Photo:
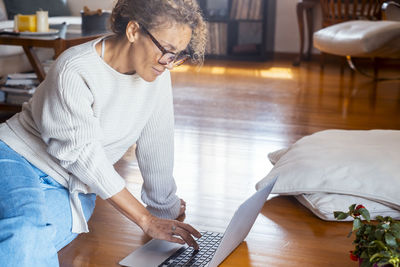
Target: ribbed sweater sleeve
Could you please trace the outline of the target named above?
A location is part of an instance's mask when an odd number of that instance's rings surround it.
[[[125,185],[124,179],[117,173],[107,156],[101,143],[102,131],[100,125],[99,118],[95,117],[92,107],[94,101],[92,92],[74,66],[69,66],[69,68],[67,63],[59,67],[59,75],[51,75],[52,79],[46,79],[47,87],[52,84],[58,89],[56,90],[49,90],[42,106],[41,119],[39,127],[43,139],[47,144],[47,151],[50,155],[59,160],[61,166],[63,167],[91,188],[91,190],[104,199],[108,198],[122,190]]]
[[[178,216],[180,207],[180,200],[176,195],[176,185],[173,176],[174,154],[174,122],[172,93],[170,75],[166,80],[165,87],[161,89],[162,95],[159,99],[154,111],[144,128],[137,142],[137,147],[136,151],[139,167],[143,177],[144,183],[142,189],[142,201],[147,204],[147,209],[153,214],[159,217],[164,218],[174,219]]]

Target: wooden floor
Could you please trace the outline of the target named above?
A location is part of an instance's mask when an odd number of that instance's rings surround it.
[[[224,230],[237,206],[254,191],[254,184],[266,175],[272,167],[267,158],[268,153],[287,146],[303,136],[325,129],[400,129],[400,81],[379,82],[376,86],[370,80],[357,75],[353,85],[350,79],[348,70],[341,78],[338,66],[328,65],[322,74],[318,63],[306,63],[294,69],[289,62],[242,63],[238,62],[209,61],[198,73],[194,67],[184,66],[173,72],[174,97],[176,118],[176,154],[175,175],[179,195],[188,202],[186,221],[199,229]],[[351,240],[345,237],[350,229],[350,223],[324,222],[314,216],[292,197],[276,197],[267,202],[246,240],[220,266],[358,266],[350,261],[348,251],[352,249]],[[91,233],[81,235],[59,253],[61,266],[118,266],[118,262],[136,248],[148,240],[138,227],[126,219],[100,198],[89,224]],[[129,182],[131,191],[138,196],[140,187],[140,175],[131,151],[115,166]]]

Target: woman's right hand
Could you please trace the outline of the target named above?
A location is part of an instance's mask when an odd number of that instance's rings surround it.
[[[188,245],[192,247],[196,250],[200,248],[197,243],[194,239],[193,236],[200,238],[201,234],[195,229],[191,225],[175,220],[162,219],[154,216],[150,214],[144,220],[142,226],[143,231],[151,237],[156,239],[160,239],[176,243],[183,244],[187,243]]]

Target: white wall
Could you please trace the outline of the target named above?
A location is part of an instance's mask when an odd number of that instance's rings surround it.
[[[276,14],[275,37],[275,43],[274,52],[289,53],[298,53],[300,46],[300,38],[298,29],[298,25],[296,11],[296,5],[299,0],[276,0]],[[314,30],[321,28],[321,10],[318,4],[314,12]],[[306,38],[304,51],[307,49],[307,31],[304,37]],[[314,53],[318,51],[314,49]]]
[[[79,16],[80,16],[80,11],[84,9],[82,8],[85,6],[92,10],[100,9],[99,8],[107,10],[111,10],[113,6],[115,0],[68,0],[67,3],[71,11],[72,15]]]

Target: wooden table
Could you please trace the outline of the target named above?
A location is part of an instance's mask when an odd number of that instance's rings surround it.
[[[299,66],[302,59],[311,60],[311,51],[313,46],[312,42],[313,38],[313,30],[314,26],[313,19],[314,8],[319,4],[319,0],[303,0],[298,2],[296,8],[298,23],[300,38],[300,50],[298,56],[293,63],[294,66]],[[308,45],[307,52],[305,56],[303,55],[304,47],[304,30],[305,26],[307,27],[308,41]],[[306,15],[306,26],[304,23],[304,12]]]
[[[74,32],[76,33],[72,33],[68,31],[65,25],[65,29],[61,29],[59,35],[44,36],[10,35],[0,35],[0,44],[7,45],[13,45],[22,46],[32,66],[38,77],[39,81],[43,81],[45,77],[45,73],[43,67],[40,62],[33,48],[36,47],[53,48],[55,52],[55,58],[57,58],[62,52],[68,48],[94,39],[100,37],[103,33],[85,34]]]
[[[0,45],[11,45],[22,46],[22,47],[40,82],[44,80],[45,76],[45,71],[33,47],[53,48],[55,53],[54,58],[57,58],[62,52],[70,47],[92,40],[106,33],[102,33],[82,34],[79,30],[81,25],[71,25],[62,27],[57,35],[45,36],[11,35],[0,35]],[[15,105],[3,103],[0,103],[0,110],[14,111],[17,112],[21,109],[21,105]]]

